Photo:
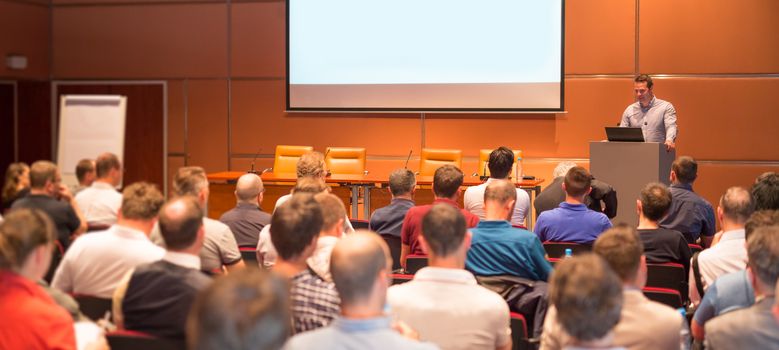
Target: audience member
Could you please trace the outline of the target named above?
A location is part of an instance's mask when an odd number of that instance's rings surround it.
[[[779,210],[779,174],[772,172],[767,172],[758,177],[755,184],[753,184],[751,191],[755,205],[755,210]]]
[[[185,196],[174,199],[162,207],[159,214],[159,227],[166,244],[166,253],[161,260],[136,267],[132,273],[128,273],[113,295],[113,307],[114,321],[119,328],[143,332],[159,337],[184,341],[186,318],[198,292],[210,284],[211,279],[200,271],[200,260],[199,255],[204,239],[203,222],[202,218],[204,214],[195,198]]]
[[[317,240],[316,247],[311,257],[308,258],[307,263],[313,271],[327,281],[332,281],[330,270],[330,265],[331,253],[335,245],[343,234],[343,230],[345,211],[343,202],[335,195],[328,193],[319,193],[314,197],[321,209],[323,218],[323,223]]]
[[[407,169],[395,169],[389,176],[389,191],[392,197],[391,203],[387,206],[378,209],[374,211],[370,218],[369,225],[369,229],[382,235],[390,235],[400,238],[403,221],[409,209],[415,205],[414,200],[416,181],[414,173]]]
[[[572,168],[577,166],[575,162],[565,161],[558,164],[553,171],[553,180],[536,198],[533,202],[537,218],[543,212],[557,208],[561,203],[565,201],[565,192],[562,187],[567,172]],[[593,178],[591,183],[592,191],[584,198],[584,202],[590,210],[603,213],[609,218],[614,218],[617,213],[617,193],[610,185],[602,181]]]
[[[668,214],[659,221],[660,227],[675,230],[682,233],[689,243],[696,243],[700,237],[700,244],[705,248],[710,246],[715,232],[715,217],[713,208],[707,201],[693,191],[692,186],[697,177],[697,163],[693,158],[686,156],[678,157],[673,163],[670,178],[671,184],[670,189],[673,199]]]
[[[476,186],[471,186],[466,189],[464,196],[464,208],[479,217],[479,219],[484,220],[486,216],[485,210],[484,195],[487,186],[492,182],[496,180],[507,180],[511,174],[515,159],[513,151],[506,147],[502,146],[490,152],[487,164],[490,174],[486,182]],[[509,220],[512,225],[525,227],[525,220],[530,212],[530,198],[527,192],[519,188],[515,188],[516,194],[516,201],[514,209]]]
[[[748,274],[754,290],[755,298],[755,304],[748,308],[734,311],[710,320],[705,326],[706,340],[706,348],[711,350],[726,349],[775,349],[779,347],[779,325],[774,318],[772,312],[775,302],[775,287],[779,278],[779,226],[760,227],[750,234],[747,241],[747,248],[749,259],[749,267]]]
[[[561,261],[551,277],[549,297],[554,309],[550,311],[546,318],[547,324],[555,324],[555,335],[566,336],[565,349],[624,349],[620,347],[614,347],[615,327],[621,319],[621,311],[624,307],[623,295],[617,275],[595,254],[586,254]],[[562,345],[552,347],[548,340],[554,336],[551,329],[543,333],[542,348],[558,348]]]
[[[745,247],[745,224],[754,210],[754,204],[749,191],[740,187],[730,187],[721,198],[716,212],[723,231],[720,242],[712,247],[704,250],[697,255],[697,263],[699,267],[701,286],[695,276],[696,272],[692,270],[689,275],[689,293],[690,299],[694,305],[699,305],[701,298],[701,290],[705,292],[708,288],[719,276],[744,269],[747,261],[747,253]]]
[[[658,221],[667,214],[672,202],[672,196],[667,186],[660,183],[650,183],[643,188],[636,203],[639,219],[638,230],[639,236],[643,244],[647,263],[664,263],[671,262],[680,264],[684,266],[685,273],[689,272],[690,259],[692,255],[687,241],[680,232],[659,227]]]
[[[74,196],[83,190],[91,186],[96,179],[96,165],[94,160],[85,158],[79,161],[76,166],[75,172],[78,183],[73,186],[72,191]]]
[[[261,269],[243,269],[219,278],[202,292],[197,297],[188,318],[187,331],[188,348],[194,350],[277,350],[282,348],[290,332],[290,317],[287,287],[283,280]]]
[[[46,213],[53,221],[58,233],[58,240],[65,249],[70,245],[71,240],[86,231],[87,224],[77,203],[67,187],[62,184],[60,172],[56,165],[48,161],[36,161],[31,167],[29,172],[30,182],[30,194],[14,202],[12,209],[22,208],[39,209]]]
[[[24,197],[30,192],[30,168],[26,163],[20,162],[9,164],[5,174],[5,178],[1,194],[2,200],[0,208],[0,214],[1,214],[7,211],[17,199]]]
[[[115,223],[117,219],[117,215],[122,201],[122,195],[115,189],[121,184],[123,171],[120,161],[116,155],[109,153],[102,153],[97,159],[95,163],[96,175],[97,177],[90,187],[80,192],[75,198],[87,221],[91,225],[111,225]]]
[[[489,183],[484,193],[485,220],[480,221],[476,227],[471,230],[473,236],[465,263],[466,269],[479,276],[511,275],[537,281],[546,281],[552,269],[545,257],[545,251],[537,236],[526,230],[512,227],[509,221],[515,201],[516,190],[513,184],[505,180],[496,180]]]
[[[165,251],[151,242],[148,237],[156,221],[159,209],[164,203],[163,196],[154,185],[146,183],[136,183],[124,188],[121,210],[116,224],[103,233],[85,235],[76,240],[66,252],[56,272],[52,283],[53,287],[68,293],[88,295],[103,298],[111,298],[117,286],[127,272],[139,265],[153,262],[162,259]]]
[[[746,269],[726,274],[718,277],[706,292],[695,312],[691,327],[692,333],[696,340],[701,341],[705,339],[704,327],[708,320],[725,313],[753,305],[755,301],[754,292]],[[752,232],[761,227],[779,225],[779,210],[762,210],[752,214],[745,224],[745,238],[748,240]]]
[[[313,195],[305,193],[296,193],[287,201],[276,209],[272,217],[270,231],[272,242],[278,253],[278,257],[273,268],[274,272],[290,280],[291,287],[290,294],[292,317],[294,332],[299,333],[327,326],[337,315],[339,311],[339,296],[332,282],[327,282],[307,265],[307,260],[313,253],[317,244],[317,238],[322,228],[323,222],[322,210]]]
[[[51,259],[51,250],[56,239],[54,225],[47,215],[39,210],[19,209],[9,214],[0,227],[0,316],[0,349],[76,349],[76,343],[73,320],[67,312],[55,303],[52,299],[36,282],[42,278],[48,270]]]
[[[270,221],[270,214],[263,211],[261,207],[265,190],[261,178],[255,174],[244,174],[237,180],[235,194],[237,201],[236,207],[222,214],[219,220],[228,226],[234,235],[238,246],[248,246],[255,247],[259,239],[259,233]]]
[[[391,318],[384,313],[390,270],[392,263],[387,246],[379,236],[374,233],[363,231],[345,237],[337,243],[333,251],[331,262],[331,271],[341,299],[341,316],[328,327],[297,335],[291,338],[285,347],[290,350],[307,349],[325,346],[334,349],[437,349],[435,345],[421,343],[405,338],[391,327]]]
[[[463,182],[463,174],[460,169],[452,165],[444,165],[436,170],[434,174],[433,185],[433,192],[435,199],[431,205],[426,205],[416,206],[409,209],[402,225],[401,236],[401,266],[405,267],[406,257],[411,254],[424,254],[419,243],[418,237],[421,235],[422,226],[421,224],[423,216],[431,209],[432,205],[440,203],[445,203],[459,209],[457,201],[461,191],[460,188]],[[465,217],[468,228],[476,227],[480,219],[475,215],[464,209],[460,209]]]
[[[203,225],[205,232],[205,238],[203,246],[200,252],[201,270],[210,273],[221,273],[223,265],[229,271],[244,267],[244,263],[234,235],[228,226],[216,220],[203,216]],[[205,208],[208,202],[209,194],[209,183],[203,168],[193,166],[179,168],[175,176],[173,184],[173,196],[193,196],[197,199],[201,208]],[[155,227],[152,236],[152,240],[163,247],[165,243],[159,232],[159,227]]]
[[[562,187],[566,194],[565,202],[560,203],[559,207],[545,212],[539,215],[534,231],[542,242],[550,241],[569,242],[591,245],[602,232],[612,227],[611,223],[605,214],[588,209],[584,202],[584,198],[590,193],[592,177],[583,167],[573,167],[566,174]]]
[[[467,231],[465,219],[457,209],[445,204],[437,204],[423,217],[420,243],[429,256],[429,266],[417,271],[412,281],[388,288],[387,301],[393,317],[407,324],[419,333],[420,338],[434,343],[443,349],[512,349],[508,304],[501,296],[479,285],[472,274],[464,270],[466,256],[472,236]],[[490,187],[500,183],[507,183],[513,195],[514,186],[504,180],[498,180],[490,183],[485,193],[490,194]],[[506,220],[512,211],[504,211],[504,222],[510,229],[510,224]],[[486,204],[489,219],[490,204]]]

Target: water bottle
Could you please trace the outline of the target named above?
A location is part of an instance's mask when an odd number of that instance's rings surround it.
[[[572,257],[572,249],[570,248],[566,248],[564,252],[565,255],[564,258],[568,258]]]
[[[522,155],[522,151],[518,150],[516,155],[517,157],[515,164],[515,170],[516,182],[521,182],[523,178]]]

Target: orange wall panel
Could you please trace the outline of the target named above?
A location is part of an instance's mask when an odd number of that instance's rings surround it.
[[[764,172],[770,171],[779,172],[779,164],[767,165],[769,164],[749,164],[717,163],[699,162],[698,178],[694,185],[694,190],[709,201],[716,209],[720,197],[730,186],[740,186],[750,189],[755,181],[756,177]]]
[[[565,29],[565,62],[566,74],[629,74],[633,72],[635,64],[635,2],[622,0],[568,0],[565,4],[566,8]]]
[[[180,153],[185,152],[185,118],[184,114],[185,106],[184,92],[185,84],[183,81],[167,81],[167,101],[168,115],[167,123],[168,127],[167,131],[167,144],[169,153]]]
[[[187,90],[189,95],[188,102],[188,145],[190,158],[188,164],[202,166],[208,172],[225,171],[228,167],[228,135],[227,112],[228,108],[227,95],[227,80],[209,80],[207,81],[189,81]]]
[[[184,157],[167,157],[167,174],[166,178],[168,189],[168,195],[170,196],[172,190],[173,190],[172,186],[173,180],[178,169],[179,168],[184,166]]]
[[[44,79],[49,76],[49,35],[50,29],[48,7],[31,4],[25,4],[0,0],[0,59],[0,77]],[[23,70],[9,70],[5,63],[5,57],[10,54],[21,55],[27,57],[27,68]]]
[[[724,0],[654,0],[640,2],[640,63],[642,72],[649,73],[779,73],[779,0],[744,0],[740,1]]]
[[[231,40],[232,55],[231,60],[233,76],[272,77],[285,77],[285,2],[260,2],[258,3],[236,3],[232,5]]]
[[[227,6],[223,4],[182,4],[176,5],[91,6],[79,7],[53,7],[53,29],[54,75],[59,78],[140,78],[203,77],[226,76],[227,68]]]

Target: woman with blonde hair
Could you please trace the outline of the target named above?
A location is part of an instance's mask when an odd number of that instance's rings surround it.
[[[4,184],[2,190],[2,207],[0,211],[4,212],[8,210],[16,199],[26,196],[29,192],[30,184],[29,176],[30,168],[25,162],[18,162],[10,164],[6,171]]]

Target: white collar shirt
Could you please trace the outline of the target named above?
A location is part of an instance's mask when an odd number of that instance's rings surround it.
[[[116,224],[118,212],[122,203],[122,194],[117,191],[114,187],[105,182],[95,181],[91,186],[81,191],[76,195],[75,199],[87,222],[91,224],[106,225]]]

